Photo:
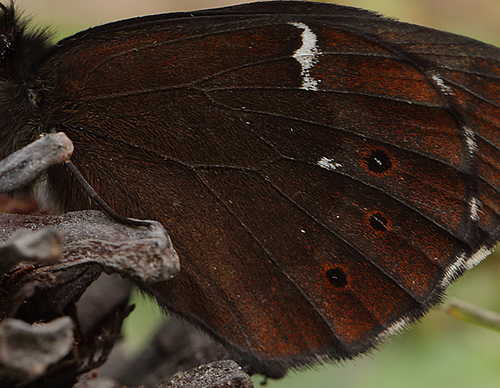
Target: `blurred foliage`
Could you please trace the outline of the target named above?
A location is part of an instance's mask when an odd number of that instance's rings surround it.
[[[124,349],[131,354],[139,354],[156,333],[157,329],[168,319],[168,316],[162,312],[158,304],[150,297],[141,292],[136,288],[132,294],[130,303],[135,305],[134,310],[126,320],[123,327],[122,332],[125,338]]]

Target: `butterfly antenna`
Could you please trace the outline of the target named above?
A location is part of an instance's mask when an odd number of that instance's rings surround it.
[[[141,220],[125,217],[119,214],[108,205],[97,193],[94,189],[83,176],[81,173],[71,160],[65,162],[67,166],[73,175],[84,190],[91,199],[95,201],[108,216],[112,219],[118,222],[132,226],[147,226],[152,225],[150,221]]]

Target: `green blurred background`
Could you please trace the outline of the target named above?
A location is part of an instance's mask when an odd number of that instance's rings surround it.
[[[436,309],[410,330],[379,347],[377,351],[353,361],[290,374],[283,381],[268,381],[268,388],[313,387],[317,388],[336,387],[348,388],[375,387],[445,387],[464,388],[468,387],[495,388],[500,387],[500,334],[456,320]],[[466,35],[500,46],[500,0],[353,0],[336,2],[342,4],[367,8],[398,19]],[[59,38],[91,26],[119,19],[147,14],[215,7],[237,3],[229,0],[76,0],[16,0],[17,4],[42,25],[52,26]],[[500,311],[500,256],[493,254],[475,269],[466,274],[449,288],[448,295],[472,302],[489,309]],[[158,310],[149,303],[142,303],[129,320],[125,331],[128,339],[128,348],[136,350],[149,334],[147,327],[160,319]],[[255,380],[257,387],[263,379],[258,377]]]

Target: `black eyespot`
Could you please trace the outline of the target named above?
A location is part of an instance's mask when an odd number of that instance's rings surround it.
[[[390,158],[385,151],[381,150],[375,150],[367,156],[365,160],[367,164],[368,169],[373,172],[378,173],[382,173],[388,171],[392,166],[392,162]]]
[[[347,278],[345,272],[341,269],[337,267],[338,268],[333,268],[326,271],[326,276],[331,285],[336,288],[341,288],[346,286],[347,284]]]
[[[376,213],[372,214],[369,219],[370,226],[375,230],[380,231],[386,231],[388,222],[386,218],[380,213]]]

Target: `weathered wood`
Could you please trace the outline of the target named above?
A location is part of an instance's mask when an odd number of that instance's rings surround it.
[[[254,386],[249,375],[244,372],[238,364],[230,360],[224,360],[202,365],[184,372],[179,372],[167,383],[158,385],[157,388],[224,388],[228,387],[235,388],[253,388]]]
[[[0,275],[9,270],[23,261],[32,263],[47,264],[59,260],[62,256],[62,243],[59,235],[54,230],[46,228],[35,232],[31,232],[27,230],[18,230],[4,243],[0,245]]]
[[[30,183],[50,167],[68,160],[73,151],[73,144],[64,133],[57,133],[47,135],[12,154],[0,162],[0,194],[18,189]]]
[[[99,264],[108,272],[117,273],[141,283],[162,281],[170,279],[179,271],[179,262],[178,257],[167,234],[161,224],[153,222],[147,227],[132,227],[114,222],[101,212],[97,211],[70,212],[62,216],[36,215],[25,216],[8,214],[0,214],[0,243],[6,241],[18,230],[38,231],[45,227],[49,227],[62,236],[63,258],[54,268],[87,263]]]
[[[0,375],[12,381],[23,382],[32,380],[44,374],[49,366],[59,361],[71,351],[73,343],[73,321],[68,317],[62,317],[47,323],[32,324],[16,319],[5,319],[0,322]]]

